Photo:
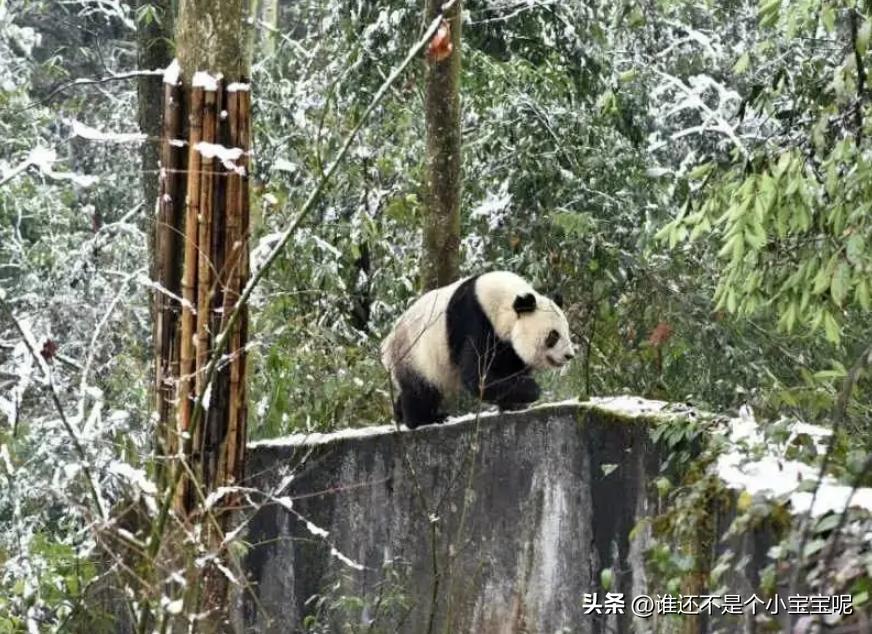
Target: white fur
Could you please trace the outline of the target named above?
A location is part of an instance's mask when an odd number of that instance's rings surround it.
[[[575,353],[571,340],[567,321],[563,312],[552,300],[536,293],[536,309],[531,313],[521,315],[515,322],[512,328],[510,339],[517,354],[526,364],[535,369],[546,369],[559,367],[565,364]],[[557,331],[560,336],[556,344],[551,348],[545,347],[545,340],[552,329]]]
[[[539,294],[521,277],[511,272],[496,271],[483,274],[475,281],[476,298],[500,339],[511,340],[516,352],[525,363],[536,369],[562,366],[574,352],[565,315],[553,301]],[[446,309],[455,290],[464,282],[466,278],[447,286],[427,292],[413,303],[399,319],[381,347],[383,365],[390,370],[396,384],[398,371],[409,367],[446,395],[455,393],[460,388],[460,373],[451,361],[447,338]],[[536,308],[532,313],[517,314],[513,306],[516,297],[532,293],[536,299]],[[550,349],[545,346],[545,340],[552,328],[560,334],[559,342]]]
[[[447,286],[429,291],[415,301],[399,319],[381,347],[383,365],[390,370],[395,383],[398,371],[405,367],[413,369],[444,394],[452,394],[459,385],[459,371],[451,362],[447,338],[446,310],[451,296],[465,279]]]

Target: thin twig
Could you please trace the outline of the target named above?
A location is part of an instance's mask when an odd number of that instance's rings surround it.
[[[94,329],[88,348],[88,352],[85,363],[82,369],[79,388],[80,396],[79,409],[80,425],[84,430],[85,422],[85,400],[87,388],[87,382],[91,367],[96,356],[97,341],[100,336],[118,304],[124,297],[126,293],[128,284],[136,277],[146,270],[142,268],[129,274],[122,282],[117,293],[110,302],[105,312]]]
[[[0,304],[15,328],[19,332],[26,347],[36,363],[41,369],[53,403],[57,411],[63,426],[70,437],[76,452],[79,456],[82,464],[82,472],[90,495],[101,519],[106,519],[106,513],[97,491],[95,480],[88,464],[88,456],[76,432],[65,413],[56,390],[50,368],[39,355],[31,343],[26,332],[3,297],[0,295]]]
[[[70,88],[79,86],[92,85],[98,85],[115,81],[122,81],[137,78],[141,76],[163,76],[165,71],[161,69],[153,70],[139,70],[116,74],[98,78],[80,78],[66,82],[57,87],[46,96],[39,100],[31,102],[26,106],[14,112],[15,115],[20,114],[38,106],[46,104],[50,101],[58,94]]]

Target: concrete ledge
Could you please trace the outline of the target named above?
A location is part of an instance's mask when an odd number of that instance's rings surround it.
[[[248,456],[249,484],[273,497],[248,523],[247,539],[251,546],[245,561],[255,590],[240,599],[238,630],[250,632],[289,632],[302,631],[339,632],[352,631],[471,634],[631,631],[632,616],[583,615],[583,593],[605,591],[600,584],[601,570],[611,568],[614,578],[610,590],[629,597],[646,592],[644,561],[646,530],[631,532],[639,519],[652,513],[649,481],[658,475],[660,460],[648,433],[650,425],[694,414],[663,403],[623,397],[545,405],[521,412],[462,417],[441,425],[400,432],[388,426],[288,438],[252,444]]]

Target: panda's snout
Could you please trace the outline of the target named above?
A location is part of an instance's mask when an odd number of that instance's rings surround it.
[[[546,360],[552,367],[559,368],[566,364],[570,360],[574,358],[574,352],[569,351],[563,354],[562,356],[552,357],[549,355],[545,355]]]

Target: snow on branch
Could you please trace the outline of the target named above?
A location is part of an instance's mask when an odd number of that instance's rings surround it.
[[[110,133],[104,132],[73,119],[69,119],[65,121],[72,129],[72,136],[95,141],[126,143],[129,142],[141,142],[147,139],[147,135],[142,133]]]
[[[31,102],[26,106],[22,108],[20,112],[28,110],[50,102],[55,96],[73,87],[104,84],[109,82],[133,79],[143,76],[161,76],[165,74],[165,69],[155,69],[153,70],[138,70],[109,75],[104,77],[96,78],[80,78],[61,84],[53,90],[45,97],[39,100]]]
[[[90,187],[99,181],[98,177],[94,176],[54,170],[54,163],[58,161],[57,152],[53,149],[38,147],[32,149],[25,160],[17,166],[6,172],[0,178],[0,186],[4,185],[31,167],[35,167],[45,176],[58,180],[69,180],[82,187]]]
[[[744,157],[748,157],[749,153],[743,142],[737,135],[734,126],[729,123],[723,113],[728,105],[739,100],[738,94],[705,75],[698,75],[689,79],[687,83],[674,76],[654,68],[653,72],[665,80],[668,85],[678,90],[685,98],[667,112],[665,116],[670,117],[683,110],[690,109],[699,111],[704,118],[704,122],[700,125],[676,132],[672,136],[673,140],[689,135],[712,131],[722,134],[731,141]],[[719,101],[717,111],[706,105],[703,95],[708,89],[713,89],[717,92]]]
[[[181,306],[189,310],[194,314],[196,314],[196,307],[191,304],[191,302],[174,293],[159,283],[151,279],[144,273],[140,273],[137,277],[137,282],[142,285],[157,291],[169,297],[175,301],[179,302]]]

